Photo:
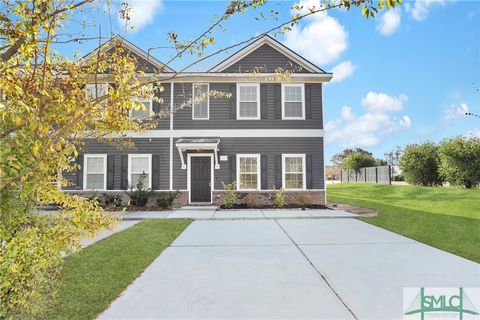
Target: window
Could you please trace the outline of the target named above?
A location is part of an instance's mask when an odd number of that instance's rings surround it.
[[[108,94],[108,83],[97,83],[96,85],[94,84],[87,84],[86,87],[87,91],[86,92],[87,99],[95,99],[104,95]]]
[[[239,154],[237,157],[237,190],[260,190],[260,155],[256,154],[248,155],[243,155]]]
[[[282,84],[282,119],[305,119],[305,103],[304,84]]]
[[[193,98],[194,96],[193,106],[192,119],[209,120],[209,84],[193,84]]]
[[[107,156],[103,154],[91,154],[89,155],[84,155],[84,190],[106,190],[106,178]]]
[[[256,120],[260,120],[260,105],[259,101],[260,89],[260,84],[237,84],[237,119]]]
[[[140,103],[144,106],[144,108],[136,110],[131,108],[130,112],[130,116],[131,118],[139,120],[144,119],[150,117],[150,115],[152,111],[152,106],[153,102],[152,99],[140,98],[133,99]]]
[[[129,187],[136,187],[141,178],[142,180],[144,188],[151,188],[151,154],[128,154],[128,179]]]
[[[305,154],[283,154],[282,157],[282,170],[283,168],[282,183],[284,189],[289,190],[301,189],[305,189]]]

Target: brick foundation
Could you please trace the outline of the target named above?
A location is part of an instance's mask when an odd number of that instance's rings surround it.
[[[284,191],[285,197],[285,205],[296,205],[300,206],[305,205],[325,205],[325,191],[311,191],[307,190],[305,191]],[[237,191],[237,204],[247,204],[250,206],[264,206],[273,205],[275,200],[275,193],[272,191],[257,191],[245,192]],[[219,206],[223,204],[223,200],[225,196],[225,191],[213,191],[213,204]]]
[[[307,191],[284,191],[285,197],[285,205],[297,205],[300,207],[306,205],[325,205],[325,191]],[[255,191],[245,192],[237,191],[237,204],[247,204],[250,206],[268,206],[274,204],[275,194],[273,191]],[[97,192],[85,191],[69,191],[69,193],[81,195],[87,197],[96,196],[100,198],[103,194],[107,194],[111,195],[115,194],[122,196],[122,205],[127,205],[129,198],[125,192],[121,191],[101,191]],[[174,202],[174,206],[178,207],[190,204],[189,203],[189,195],[188,191],[180,191],[177,198]],[[225,195],[225,191],[213,191],[213,195],[212,204],[218,206],[222,205]],[[156,199],[171,193],[170,191],[155,191],[147,206],[154,206]]]

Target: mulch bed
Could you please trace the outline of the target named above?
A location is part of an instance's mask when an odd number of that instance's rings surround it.
[[[376,210],[372,209],[364,208],[357,206],[352,205],[344,204],[333,203],[332,206],[333,209],[343,210],[344,211],[360,215],[364,217],[373,217],[378,215],[380,213]]]
[[[298,209],[302,210],[311,209],[332,209],[328,207],[323,205],[317,204],[303,206],[293,205],[286,205],[282,207],[276,207],[272,205],[257,206],[251,207],[246,204],[236,204],[230,207],[226,207],[222,205],[218,208],[221,210],[244,209]]]

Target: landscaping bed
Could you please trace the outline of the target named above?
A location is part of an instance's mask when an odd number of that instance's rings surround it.
[[[278,207],[274,205],[249,206],[248,204],[234,204],[230,206],[221,205],[219,208],[221,210],[242,209],[256,209],[260,210],[265,209],[298,209],[302,210],[311,209],[332,209],[328,207],[327,206],[319,204],[305,205],[301,206],[293,204],[288,204],[281,206],[283,207]]]

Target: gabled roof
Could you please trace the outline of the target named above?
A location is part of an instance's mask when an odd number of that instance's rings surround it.
[[[160,70],[164,69],[164,71],[162,72],[175,73],[175,70],[166,66],[160,61],[154,57],[138,47],[124,38],[120,36],[116,35],[83,57],[82,60],[87,60],[91,58],[100,48],[104,49],[107,51],[114,47],[115,44],[119,42],[127,49]]]
[[[207,72],[221,72],[223,71],[265,44],[269,45],[271,47],[287,57],[310,72],[315,73],[326,73],[325,71],[295,52],[278,41],[269,35],[265,34],[246,46],[235,53],[212,68]]]

